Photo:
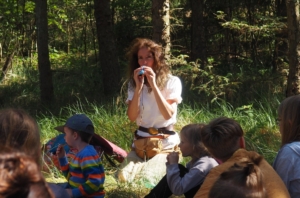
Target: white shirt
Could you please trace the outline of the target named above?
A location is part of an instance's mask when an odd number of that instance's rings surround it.
[[[181,94],[182,92],[182,87],[181,82],[179,78],[175,76],[169,75],[169,78],[163,90],[160,90],[163,97],[167,100],[173,100],[176,102],[172,104],[173,110],[174,108],[174,113],[170,119],[165,120],[158,107],[153,91],[150,93],[148,93],[148,87],[144,84],[140,98],[140,112],[136,120],[137,126],[142,126],[146,128],[152,127],[157,128],[167,127],[168,126],[176,123],[177,110],[177,106],[182,100]],[[177,133],[175,135],[171,135],[167,138],[162,141],[164,149],[172,148],[180,142],[179,137]],[[128,97],[126,101],[127,102],[132,100],[134,93],[134,89],[130,88],[128,90]],[[148,133],[144,132],[138,130],[138,135],[145,137],[152,136]]]

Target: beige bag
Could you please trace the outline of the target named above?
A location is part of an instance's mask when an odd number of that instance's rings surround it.
[[[146,160],[147,160],[153,157],[162,151],[162,139],[160,138],[144,138],[140,139],[134,140],[135,151],[137,155],[138,156],[143,159]]]

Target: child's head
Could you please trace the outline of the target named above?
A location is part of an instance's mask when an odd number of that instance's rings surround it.
[[[1,147],[0,156],[0,197],[13,197],[36,198],[36,197],[43,198],[54,198],[54,196],[49,188],[46,183],[39,169],[38,165],[33,158],[22,153]]]
[[[225,161],[231,157],[235,151],[244,146],[240,144],[244,134],[242,129],[238,122],[232,119],[224,117],[213,119],[210,123],[204,126],[201,133],[202,141],[207,148],[210,153],[215,157],[223,161]]]
[[[278,114],[279,126],[282,139],[282,145],[295,141],[300,141],[300,95],[295,95],[297,96],[292,96],[287,98],[283,100],[278,109]]]
[[[259,167],[258,166],[262,159],[261,155],[260,157],[256,158],[254,162],[247,162],[243,163],[235,164],[226,171],[221,174],[219,178],[214,184],[211,189],[209,194],[209,198],[229,198],[227,197],[234,198],[266,198],[267,196],[264,186],[263,180],[263,176]]]
[[[89,143],[91,139],[94,134],[94,127],[92,121],[84,114],[76,114],[67,119],[67,120],[65,124],[66,125],[55,127],[56,130],[66,133],[77,133],[83,142]],[[69,142],[66,139],[67,143]]]
[[[16,109],[11,108],[7,109],[0,110],[0,145],[4,146],[18,149],[27,154],[33,157],[39,165],[41,152],[40,146],[41,148],[40,141],[40,131],[36,121],[23,110],[21,109]]]
[[[183,156],[185,157],[190,156],[193,158],[199,158],[204,156],[208,156],[209,154],[207,150],[203,144],[201,140],[201,131],[204,125],[205,124],[190,124],[185,126],[181,129],[180,136],[181,141],[179,145],[180,148]]]

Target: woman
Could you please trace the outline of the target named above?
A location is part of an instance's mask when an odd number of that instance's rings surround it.
[[[127,115],[131,122],[136,121],[138,128],[135,133],[135,144],[133,144],[133,150],[129,153],[125,162],[121,165],[121,169],[118,173],[119,180],[132,182],[135,179],[144,179],[152,188],[160,179],[165,173],[165,167],[167,151],[173,151],[179,142],[179,137],[177,133],[173,131],[177,113],[177,105],[182,102],[181,93],[182,89],[181,82],[179,78],[171,75],[169,68],[166,64],[164,58],[162,51],[162,47],[153,41],[148,39],[139,38],[134,41],[127,54],[129,59],[129,79],[127,105],[128,103]],[[151,141],[155,138],[160,139],[156,145],[161,145],[162,153],[155,155],[146,153],[145,156],[137,156],[136,152],[141,150],[137,147],[139,140],[144,139]]]
[[[0,111],[0,145],[9,148],[17,149],[22,152],[32,157],[38,165],[40,170],[41,149],[40,142],[40,131],[38,126],[35,120],[22,109],[18,109],[8,108],[9,109],[4,109]],[[48,184],[48,185],[52,191],[56,198],[67,198],[69,197],[66,191],[62,188],[52,184]]]
[[[285,99],[280,105],[278,110],[278,114],[279,128],[281,135],[281,148],[278,153],[273,164],[275,170],[281,178],[285,184],[292,198],[300,197],[300,95],[296,95]]]

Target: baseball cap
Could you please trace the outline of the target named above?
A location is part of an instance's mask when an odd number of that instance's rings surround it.
[[[94,134],[94,127],[92,121],[84,114],[76,114],[67,119],[65,125],[55,127],[54,129],[58,130],[56,131],[64,132],[64,129],[63,129],[65,126],[68,127],[73,130],[78,131],[84,132],[90,134]]]

